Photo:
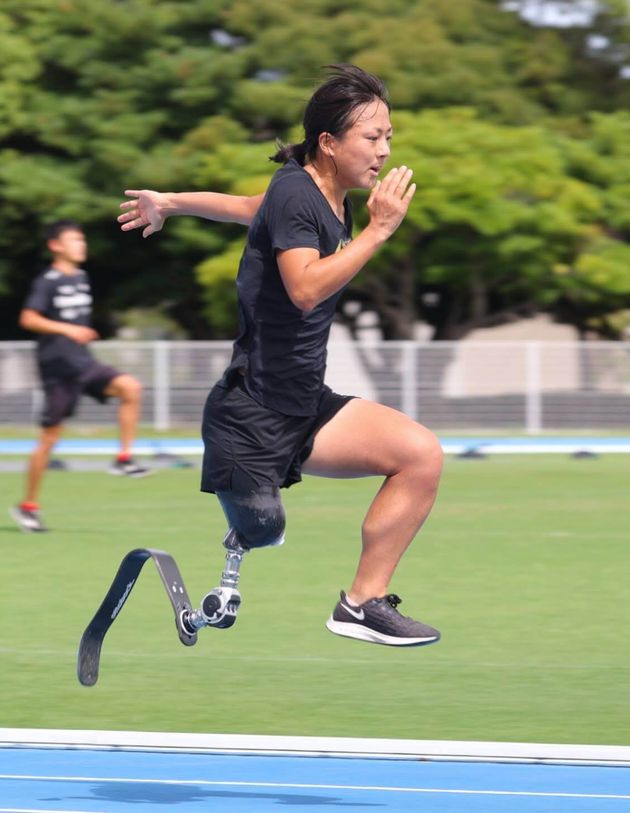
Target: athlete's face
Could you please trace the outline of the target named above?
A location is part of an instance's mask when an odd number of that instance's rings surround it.
[[[83,263],[87,257],[87,242],[85,236],[80,230],[69,229],[64,231],[57,237],[48,242],[48,246],[55,257],[61,260],[77,265]]]
[[[369,189],[374,185],[383,166],[390,154],[392,131],[392,127],[387,107],[379,98],[357,110],[358,116],[351,127],[338,137],[330,136],[327,142],[337,169],[337,180],[344,189],[356,188]]]

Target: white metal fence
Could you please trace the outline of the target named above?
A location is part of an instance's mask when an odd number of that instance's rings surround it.
[[[397,408],[437,430],[506,430],[536,434],[543,431],[568,430],[630,430],[630,342],[461,342],[332,342],[329,346],[327,381],[337,392],[357,394]],[[92,345],[97,358],[139,378],[144,384],[143,422],[159,430],[198,425],[206,394],[228,363],[232,351],[230,342],[131,342],[109,341]],[[42,399],[34,361],[34,342],[0,342],[0,425],[25,424],[37,419]],[[76,420],[83,424],[104,424],[115,420],[115,404],[101,406],[85,397]]]

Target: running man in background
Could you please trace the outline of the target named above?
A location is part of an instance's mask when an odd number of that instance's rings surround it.
[[[100,337],[91,326],[92,298],[88,276],[80,266],[87,258],[87,243],[81,225],[68,219],[50,224],[46,232],[46,244],[52,255],[50,267],[35,278],[19,318],[20,327],[38,334],[37,359],[44,396],[40,436],[28,464],[24,500],[9,511],[23,532],[41,532],[47,530],[40,513],[39,494],[43,476],[48,466],[52,450],[62,434],[64,420],[73,415],[81,395],[86,393],[102,404],[111,396],[120,399],[118,415],[120,438],[120,452],[109,469],[109,473],[131,477],[142,477],[150,471],[137,464],[131,456],[141,405],[141,384],[133,377],[97,361],[86,346]]]
[[[432,644],[441,637],[436,629],[399,613],[400,598],[388,589],[397,564],[432,509],[441,472],[443,450],[433,433],[397,410],[359,398],[337,394],[324,384],[327,339],[339,294],[402,223],[415,191],[411,170],[402,165],[377,180],[389,155],[392,130],[387,90],[379,79],[354,66],[340,64],[314,93],[304,114],[305,139],[301,144],[285,146],[271,159],[281,164],[264,195],[249,198],[211,193],[160,193],[150,190],[127,190],[132,199],[120,205],[125,211],[118,219],[124,231],[141,227],[145,237],[161,229],[166,217],[179,214],[249,225],[248,236],[236,279],[241,333],[235,342],[232,360],[222,379],[210,390],[201,425],[205,448],[201,490],[216,493],[225,514],[231,533],[243,550],[282,543],[286,519],[278,490],[300,481],[302,473],[336,478],[385,477],[362,524],[362,551],[352,585],[342,595],[326,625],[333,633],[366,641],[397,646]],[[352,213],[347,194],[350,189],[371,190],[367,203],[370,223],[352,239]]]

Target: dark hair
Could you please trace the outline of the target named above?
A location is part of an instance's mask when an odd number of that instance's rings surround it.
[[[83,232],[82,226],[76,221],[68,219],[61,219],[46,226],[44,232],[44,238],[46,242],[59,238],[61,234],[67,231],[76,231]]]
[[[326,132],[337,137],[352,127],[356,120],[353,114],[357,108],[379,99],[390,109],[390,104],[387,90],[383,82],[378,78],[353,65],[347,64],[326,65],[331,75],[316,89],[307,105],[303,119],[305,138],[301,144],[279,145],[278,152],[269,159],[278,163],[285,163],[293,158],[303,165],[316,154],[320,134]]]

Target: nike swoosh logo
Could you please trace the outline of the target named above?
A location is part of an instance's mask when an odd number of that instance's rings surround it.
[[[358,620],[364,620],[365,617],[363,609],[354,609],[344,603],[340,603],[344,610],[345,610]]]

